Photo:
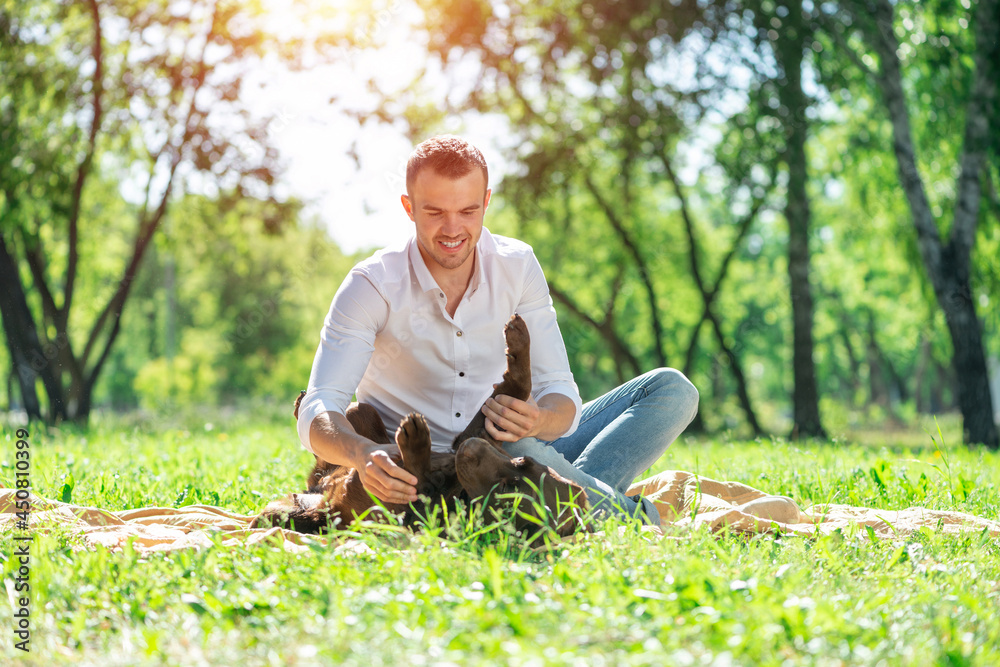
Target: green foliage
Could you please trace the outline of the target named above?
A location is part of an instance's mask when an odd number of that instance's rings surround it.
[[[488,225],[532,243],[552,286],[572,367],[585,399],[661,363],[687,369],[701,392],[703,426],[712,431],[750,433],[733,374],[734,358],[746,376],[748,393],[765,431],[788,433],[792,359],[782,149],[788,122],[808,122],[815,354],[824,423],[835,434],[865,424],[890,427],[913,423],[921,413],[954,410],[957,395],[947,328],[925,273],[898,174],[881,97],[864,70],[878,64],[838,2],[808,9],[812,38],[805,59],[812,101],[806,120],[784,117],[772,47],[786,32],[768,27],[788,12],[771,2],[560,2],[540,5],[506,2],[421,2],[428,53],[462,77],[477,69],[464,100],[458,90],[442,101],[432,75],[356,116],[398,121],[419,138],[469,113],[505,119],[507,158],[518,167],[497,186]],[[94,391],[98,405],[168,412],[200,403],[225,404],[268,395],[285,402],[304,384],[328,301],[350,265],[294,203],[253,196],[271,179],[250,157],[277,169],[263,123],[249,122],[226,137],[199,125],[189,163],[208,178],[204,196],[175,197],[132,285],[134,296],[120,317],[122,344],[113,347]],[[58,288],[69,263],[67,219],[74,179],[88,144],[86,115],[66,112],[92,105],[92,27],[85,3],[6,3],[1,5],[4,26],[53,26],[49,41],[13,29],[4,33],[0,98],[0,222],[25,247],[37,241],[45,250],[43,271]],[[144,206],[134,202],[162,156],[145,144],[180,117],[182,95],[198,78],[190,55],[156,50],[153,33],[167,26],[190,38],[204,19],[164,1],[99,3],[106,19],[148,23],[146,60],[136,61],[121,32],[105,30],[106,81],[106,118],[81,198],[80,267],[68,339],[77,352],[118,285],[134,244],[137,221],[156,210],[155,196]],[[919,167],[941,231],[949,229],[973,49],[969,6],[946,0],[893,3]],[[998,146],[991,147],[972,269],[972,286],[988,352],[1000,355],[1000,227]],[[227,58],[249,69],[268,48],[293,62],[323,49],[296,38],[277,44],[258,21],[264,6],[220,3],[218,32]],[[711,283],[735,249],[713,305],[730,358],[702,317],[702,298],[695,287],[680,195],[694,224],[702,275]],[[378,48],[391,31],[378,31],[386,12],[396,16],[402,4],[388,1],[345,10],[350,25],[372,22],[353,37],[330,37],[325,47]],[[240,104],[241,79],[215,67],[212,110]],[[48,339],[59,335],[24,267],[29,302]],[[236,189],[222,177],[228,168],[247,176]],[[680,177],[680,191],[669,181],[664,155]],[[753,221],[742,236],[739,222],[753,210]]]
[[[836,660],[849,664],[990,665],[999,660],[1000,633],[994,620],[1000,550],[997,538],[975,533],[947,537],[926,529],[896,540],[871,540],[866,530],[850,529],[811,539],[682,531],[660,538],[611,524],[604,533],[535,552],[500,530],[476,535],[474,528],[412,534],[365,528],[300,554],[286,553],[277,541],[227,547],[219,536],[206,548],[143,554],[129,544],[119,551],[84,547],[79,538],[61,530],[38,532],[32,544],[32,651],[27,664],[322,664],[395,665],[427,659],[458,664],[651,664],[726,661],[736,664],[814,665]],[[33,475],[37,494],[54,499],[68,485],[75,503],[115,510],[150,505],[176,507],[198,501],[253,515],[267,502],[300,487],[312,458],[297,445],[288,416],[264,404],[250,414],[193,411],[173,423],[96,418],[90,431],[68,428],[32,431]],[[887,510],[913,506],[964,511],[996,520],[1000,473],[998,455],[956,447],[956,424],[942,423],[943,435],[911,434],[867,444],[681,439],[653,469],[685,469],[791,496],[799,503],[854,503]],[[974,484],[965,495],[950,493],[938,469]],[[0,482],[10,484],[13,447],[0,450]],[[0,538],[0,554],[12,553],[10,533]],[[8,579],[17,563],[8,557],[0,567]],[[14,650],[8,642],[2,655],[11,659]]]
[[[183,337],[179,354],[173,359],[159,358],[149,361],[140,368],[133,383],[135,392],[143,407],[160,412],[176,405],[212,403],[216,395],[216,388],[219,382],[218,373],[214,364],[221,355],[217,339],[206,332],[192,331]]]
[[[126,322],[129,337],[150,343],[145,350],[127,350],[115,362],[108,381],[120,384],[118,391],[136,396],[144,407],[158,412],[199,404],[231,404],[252,397],[269,397],[289,403],[307,381],[316,345],[316,337],[337,286],[352,264],[318,227],[300,221],[298,204],[285,205],[226,195],[215,200],[191,196],[176,204],[169,218],[168,227],[139,283],[136,310]],[[104,390],[111,394],[116,391],[110,383]]]
[[[16,327],[36,330],[39,348],[48,345],[52,355],[33,349],[24,354],[49,361],[43,367],[50,419],[88,420],[93,392],[121,331],[121,319],[143,263],[169,208],[181,192],[237,191],[268,225],[291,218],[272,190],[280,166],[268,132],[272,118],[249,106],[241,91],[265,57],[284,64],[307,54],[320,58],[342,34],[275,35],[267,8],[256,2],[98,1],[81,3],[46,0],[30,3],[5,1],[0,6],[0,230],[22,271],[33,322],[20,315]],[[240,385],[272,369],[265,359],[235,381]],[[123,404],[124,382],[111,380],[114,402]],[[203,340],[187,345],[220,361]],[[116,353],[118,366],[128,366],[129,353]],[[146,385],[164,381],[154,368]],[[195,384],[211,384],[207,377]]]
[[[940,413],[956,407],[957,395],[948,330],[925,271],[893,154],[893,138],[873,76],[878,60],[856,31],[867,11],[851,2],[786,6],[753,0],[735,3],[561,2],[539,6],[497,1],[486,14],[482,4],[419,2],[431,63],[401,95],[388,92],[372,114],[400,120],[417,139],[445,127],[452,131],[468,113],[505,119],[510,136],[500,141],[516,169],[497,189],[490,225],[531,242],[547,272],[574,369],[585,398],[596,396],[636,372],[664,363],[686,368],[702,393],[704,426],[748,432],[734,374],[738,363],[765,431],[787,433],[793,385],[785,207],[789,174],[783,165],[786,133],[797,124],[807,125],[815,358],[824,418],[894,424],[924,412]],[[944,1],[892,3],[904,70],[908,110],[919,151],[919,167],[941,230],[946,231],[957,201],[954,182],[971,82],[973,38],[969,25],[975,7]],[[986,323],[985,347],[996,350],[998,325],[995,307],[997,195],[986,192],[974,259],[973,298]],[[782,91],[790,83],[775,54],[801,37],[806,30],[803,66],[806,106],[803,117],[791,117]],[[722,330],[718,338],[700,318],[702,304],[691,263],[700,262],[702,279],[712,282],[734,245],[736,253],[713,305]],[[470,78],[468,94],[439,95],[430,83],[440,68]],[[686,204],[699,248],[690,249],[681,205]],[[739,220],[754,210],[750,231],[740,237]],[[671,182],[667,159],[679,175],[680,189]],[[428,99],[440,97],[435,114]]]

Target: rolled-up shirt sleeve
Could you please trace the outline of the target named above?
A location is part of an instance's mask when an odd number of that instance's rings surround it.
[[[556,314],[543,271],[533,254],[530,265],[526,270],[523,295],[516,311],[525,320],[531,339],[530,349],[532,372],[532,394],[536,401],[549,394],[558,393],[571,399],[575,407],[575,414],[571,425],[563,436],[572,434],[578,427],[582,411],[582,401],[570,368],[564,341],[558,326]]]
[[[310,439],[310,427],[316,417],[326,412],[345,413],[373,354],[376,333],[384,326],[388,313],[388,303],[375,286],[363,275],[353,270],[343,282],[334,297],[322,330],[306,393],[300,405],[297,426],[300,441],[304,448],[314,453]]]

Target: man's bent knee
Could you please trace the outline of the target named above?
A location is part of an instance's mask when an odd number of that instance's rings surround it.
[[[680,407],[682,413],[687,415],[688,422],[694,419],[697,413],[700,397],[698,390],[684,374],[676,369],[663,367],[650,371],[649,375],[653,376],[652,389],[657,392],[662,392]]]

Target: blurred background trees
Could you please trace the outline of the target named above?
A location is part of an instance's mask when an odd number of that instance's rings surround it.
[[[279,57],[293,64],[309,47],[303,44],[294,52],[267,30],[260,6],[252,2],[92,0],[83,3],[53,0],[34,3],[4,2],[0,22],[0,62],[3,68],[0,110],[0,222],[0,270],[4,278],[2,310],[14,383],[29,417],[41,417],[37,379],[45,390],[46,419],[87,422],[96,386],[118,345],[126,304],[133,299],[147,259],[169,218],[184,218],[184,209],[167,214],[184,192],[201,192],[229,210],[201,211],[197,233],[188,232],[189,239],[208,233],[223,213],[248,207],[260,212],[270,233],[298,223],[293,206],[279,204],[273,193],[279,158],[266,133],[273,119],[260,116],[246,105],[240,91],[245,77],[266,57]],[[207,318],[227,317],[238,304],[229,303]],[[175,272],[170,264],[165,286],[172,298]],[[206,265],[219,256],[202,253]],[[166,354],[173,355],[173,341],[168,341]]]
[[[498,129],[493,150],[511,167],[495,188],[488,226],[531,242],[545,269],[577,379],[586,400],[658,364],[682,368],[702,391],[698,429],[823,437],[858,422],[908,424],[918,412],[961,411],[967,442],[998,446],[988,368],[1000,355],[1000,99],[996,93],[999,23],[996,0],[916,2],[842,1],[557,0],[542,6],[505,0],[394,0],[355,6],[341,34],[304,42],[268,36],[252,2],[182,4],[158,3],[3,4],[0,280],[10,379],[7,401],[55,418],[79,415],[80,382],[100,405],[159,409],[188,402],[232,402],[247,396],[291,397],[305,382],[323,315],[340,279],[358,257],[345,257],[294,199],[273,196],[280,165],[261,119],[244,106],[240,83],[258,59],[272,52],[301,67],[303,51],[348,59],[354,52],[391,49],[399,31],[371,30],[390,16],[427,55],[404,84],[390,88],[373,80],[367,98],[339,105],[358,125],[390,124],[414,141],[485,119]],[[163,35],[179,29],[186,48],[172,53]],[[330,156],[363,164],[365,155]]]

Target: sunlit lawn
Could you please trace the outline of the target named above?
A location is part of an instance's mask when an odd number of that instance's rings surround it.
[[[1000,664],[1000,539],[973,533],[957,539],[924,532],[902,540],[871,543],[859,536],[837,534],[825,538],[719,535],[694,530],[655,539],[630,527],[536,554],[502,530],[471,537],[473,529],[406,537],[366,531],[359,536],[372,550],[345,554],[320,545],[296,556],[273,544],[146,555],[79,548],[80,538],[57,531],[38,535],[32,546],[32,653],[15,651],[9,630],[0,655],[34,664],[241,664],[495,664],[668,665],[891,664]],[[190,416],[171,422],[98,418],[90,432],[32,429],[33,482],[38,495],[114,510],[143,506],[208,503],[251,515],[271,499],[300,488],[312,458],[299,448],[288,416],[248,411],[210,418]],[[944,423],[941,437],[927,423],[900,437],[865,435],[865,443],[792,444],[781,440],[730,442],[723,438],[692,438],[676,443],[655,469],[689,469],[716,479],[731,479],[795,498],[799,503],[834,502],[897,509],[915,505],[965,511],[996,520],[1000,456],[958,446],[953,422]],[[14,446],[8,427],[0,457],[4,485],[11,485]],[[8,560],[14,544],[5,534],[1,551]],[[10,582],[15,564],[7,560],[4,577]],[[2,615],[12,630],[9,601]]]

